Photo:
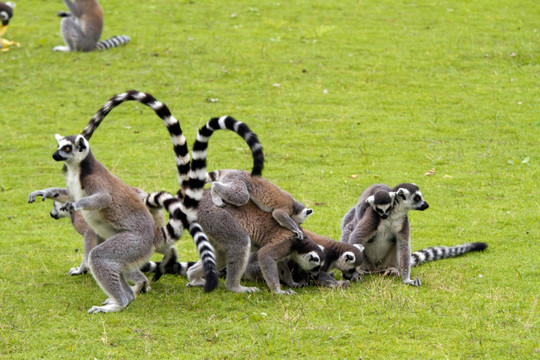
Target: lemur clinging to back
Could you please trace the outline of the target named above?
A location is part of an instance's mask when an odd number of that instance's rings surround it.
[[[169,131],[173,145],[180,177],[180,169],[189,168],[189,152],[179,123],[171,114],[168,108],[150,95],[132,90],[113,97],[96,113],[81,135],[75,135],[64,137],[57,135],[58,149],[52,156],[57,161],[64,161],[67,168],[66,180],[67,188],[51,188],[35,191],[29,195],[28,203],[34,202],[37,197],[50,198],[65,203],[61,210],[76,211],[81,210],[85,220],[99,236],[106,240],[90,252],[88,262],[92,273],[97,282],[109,297],[104,306],[95,306],[90,309],[89,313],[120,311],[134,300],[138,291],[145,291],[148,286],[148,281],[138,268],[148,260],[156,248],[163,245],[164,237],[156,237],[154,219],[137,192],[111,173],[95,159],[87,140],[105,117],[114,107],[127,100],[136,100],[152,108],[163,121]],[[199,173],[195,172],[189,174],[189,182],[192,188],[188,188],[182,201],[183,209],[177,209],[169,221],[179,223],[177,236],[181,236],[184,228],[188,228],[198,248],[207,277],[206,291],[214,290],[218,283],[213,250],[197,222],[197,205],[203,185],[198,188],[196,184],[204,184],[206,169],[202,168]],[[128,285],[127,279],[136,283],[133,288]]]
[[[11,2],[0,2],[0,19],[1,23],[0,32],[0,47],[2,51],[8,51],[10,46],[18,46],[20,45],[16,42],[1,38],[6,32],[10,21],[13,16],[13,9],[15,6],[15,4]]]
[[[308,209],[301,203],[296,200],[287,192],[281,189],[266,179],[260,176],[255,176],[244,171],[238,170],[219,170],[207,174],[207,182],[212,182],[211,193],[213,202],[218,206],[223,206],[227,203],[237,206],[241,206],[245,204],[250,200],[254,202],[261,210],[271,213],[274,219],[282,226],[293,232],[298,239],[302,239],[303,233],[299,226],[304,222],[307,217],[313,213],[313,209]]]
[[[103,12],[97,0],[75,0],[72,2],[69,0],[63,0],[69,11],[58,11],[57,16],[62,17],[61,26],[61,32],[66,46],[60,45],[53,48],[53,51],[69,52],[72,51],[81,51],[86,52],[96,50],[104,50],[126,44],[130,41],[129,37],[124,35],[120,36],[115,36],[107,40],[99,41],[103,27]]]
[[[353,244],[361,244],[365,247],[363,252],[364,260],[360,268],[363,273],[387,273],[397,275],[401,273],[403,283],[416,286],[422,285],[420,279],[410,280],[410,268],[426,261],[432,261],[444,258],[458,256],[469,251],[482,250],[488,246],[484,243],[465,244],[452,247],[440,247],[424,249],[411,254],[410,245],[410,228],[407,214],[409,210],[426,210],[429,206],[424,200],[417,185],[409,183],[403,183],[391,189],[387,185],[381,184],[372,185],[362,193],[356,206],[350,209],[342,221],[342,234],[341,241]]]

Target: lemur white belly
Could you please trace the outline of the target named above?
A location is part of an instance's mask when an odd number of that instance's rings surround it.
[[[97,234],[103,239],[107,239],[119,232],[102,219],[98,210],[81,210],[81,213],[86,221],[94,231]],[[75,202],[87,196],[86,192],[82,189],[80,181],[80,169],[76,168],[75,170],[71,169],[68,170],[68,174],[66,178],[68,192],[72,197],[74,202]]]
[[[366,244],[364,251],[365,256],[370,259],[374,263],[381,261],[387,257],[389,251],[395,251],[396,245],[394,236],[400,229],[402,225],[402,221],[393,221],[390,219],[384,219],[379,223],[374,240]]]

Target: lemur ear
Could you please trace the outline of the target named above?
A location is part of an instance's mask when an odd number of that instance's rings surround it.
[[[396,194],[395,192],[389,192],[389,195],[392,201],[393,202],[395,198]]]
[[[324,252],[325,249],[324,248],[322,245],[318,245],[319,248]]]
[[[55,134],[55,138],[58,143],[61,139],[65,138],[64,137],[58,134]]]
[[[85,138],[81,135],[78,135],[75,141],[78,151],[80,152],[84,151],[87,147],[87,142]]]
[[[364,250],[364,246],[360,244],[354,244],[353,246],[357,248],[361,251],[363,252]]]
[[[403,188],[399,188],[397,192],[395,193],[403,199],[406,199],[407,197],[410,193],[407,189]]]
[[[366,202],[370,204],[371,206],[375,206],[374,205],[375,198],[374,195],[369,196],[366,200]]]

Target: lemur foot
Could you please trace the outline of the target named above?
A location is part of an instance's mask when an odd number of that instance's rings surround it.
[[[77,275],[86,274],[88,270],[87,269],[87,268],[82,266],[80,267],[74,267],[69,270],[69,275],[73,276]]]
[[[190,281],[187,285],[187,287],[202,287],[204,286],[206,281],[205,280],[205,279],[200,278],[202,279],[198,279]]]
[[[277,290],[273,292],[280,295],[296,295],[297,293],[295,291],[291,289],[283,290],[279,289],[281,290]]]
[[[116,312],[120,311],[124,308],[114,303],[113,303],[102,306],[94,306],[88,310],[88,313],[91,314],[99,313]]]
[[[422,285],[421,280],[417,277],[416,279],[412,280],[407,280],[403,281],[403,283],[408,285],[415,286],[420,286]]]
[[[246,287],[239,285],[241,286],[235,287],[233,287],[229,288],[230,291],[238,293],[252,293],[260,291],[260,289],[256,287]]]

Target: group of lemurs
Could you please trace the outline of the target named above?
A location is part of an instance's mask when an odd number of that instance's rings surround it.
[[[362,280],[365,274],[401,275],[403,284],[418,286],[422,284],[418,278],[410,280],[410,268],[423,262],[457,256],[470,251],[483,250],[488,244],[478,243],[424,249],[411,254],[408,210],[426,210],[428,206],[417,185],[404,183],[392,188],[382,184],[372,185],[361,194],[357,204],[347,212],[342,221],[342,234],[339,242],[302,228],[302,223],[314,212],[262,176],[264,153],[257,135],[245,124],[229,116],[211,119],[198,131],[191,154],[179,123],[172,115],[168,107],[149,94],[132,90],[114,96],[101,107],[80,134],[68,136],[55,135],[58,146],[52,157],[56,161],[63,162],[66,181],[65,188],[47,188],[30,193],[28,202],[32,203],[39,197],[54,200],[51,216],[56,219],[69,217],[75,229],[84,239],[84,252],[82,264],[69,270],[70,276],[90,272],[107,297],[102,305],[90,307],[89,313],[120,311],[133,302],[139,292],[148,292],[150,283],[144,272],[154,272],[153,282],[165,274],[178,274],[188,277],[188,286],[204,286],[205,292],[213,291],[218,285],[220,276],[225,276],[225,287],[232,292],[255,292],[259,288],[242,285],[242,281],[264,281],[271,291],[280,294],[294,294],[294,288],[310,285],[347,288],[350,281]],[[137,101],[151,108],[166,126],[173,145],[179,188],[175,194],[163,191],[149,193],[124,183],[95,158],[89,143],[91,136],[111,110],[126,101]],[[209,139],[214,132],[222,129],[231,131],[241,136],[249,147],[253,158],[252,173],[239,170],[218,170],[207,173],[206,160]],[[199,254],[199,260],[180,263],[174,244],[183,234],[185,229],[191,234]],[[154,252],[164,255],[159,264],[149,261]],[[335,268],[341,273],[341,279],[336,279]],[[166,223],[164,209],[169,215]],[[283,291],[283,283],[290,288]]]
[[[97,50],[105,50],[127,44],[131,40],[127,35],[114,36],[108,39],[100,41],[103,28],[104,20],[102,8],[97,0],[63,0],[69,11],[58,11],[57,16],[61,18],[60,27],[61,32],[65,45],[54,46],[53,51],[68,52],[80,51],[85,52]],[[13,15],[13,9],[16,4],[9,2],[0,2],[0,17],[2,24],[0,31],[0,37],[6,32],[9,22]],[[9,50],[9,46],[19,46],[18,43],[1,38],[0,46],[3,51]]]
[[[138,293],[149,291],[150,283],[144,272],[154,273],[152,281],[156,281],[165,274],[176,274],[188,277],[188,286],[204,286],[205,292],[213,291],[218,285],[220,276],[225,277],[225,286],[229,291],[250,293],[260,290],[254,286],[243,286],[242,281],[264,282],[272,292],[279,294],[295,294],[293,289],[310,285],[347,288],[351,281],[359,281],[367,274],[400,275],[404,285],[421,286],[421,279],[410,280],[410,268],[425,262],[459,255],[488,247],[485,243],[464,244],[452,247],[434,247],[411,253],[408,210],[426,210],[428,206],[417,185],[405,182],[393,188],[383,184],[372,185],[361,194],[357,204],[347,212],[341,223],[342,233],[340,241],[316,234],[300,226],[313,212],[287,192],[263,177],[264,155],[258,137],[247,125],[228,116],[210,119],[198,132],[191,154],[179,123],[172,115],[168,107],[149,94],[133,90],[114,96],[101,107],[80,134],[67,136],[55,135],[58,146],[52,158],[64,164],[66,186],[61,188],[47,188],[30,193],[28,202],[33,203],[37,197],[54,200],[50,215],[55,219],[70,218],[73,226],[84,239],[84,255],[80,266],[69,269],[70,276],[90,272],[107,297],[103,304],[91,307],[89,313],[120,311],[134,301]],[[160,191],[149,193],[126,184],[97,160],[90,148],[89,140],[102,121],[112,109],[127,101],[137,101],[151,108],[166,126],[173,145],[179,188],[175,193]],[[103,12],[97,0],[63,0],[69,11],[60,11],[61,33],[66,45],[55,46],[53,50],[65,52],[102,50],[125,44],[131,40],[126,36],[118,36],[99,42],[103,27]],[[208,142],[214,131],[223,129],[232,131],[242,137],[252,152],[253,164],[251,172],[230,169],[207,172],[206,161]],[[174,243],[183,235],[185,229],[189,232],[199,253],[199,260],[181,263]],[[1,36],[5,31],[13,14],[14,4],[0,2]],[[163,258],[158,264],[149,260],[155,252],[163,254]],[[2,40],[2,48],[17,44]],[[335,270],[342,275],[336,278]]]

